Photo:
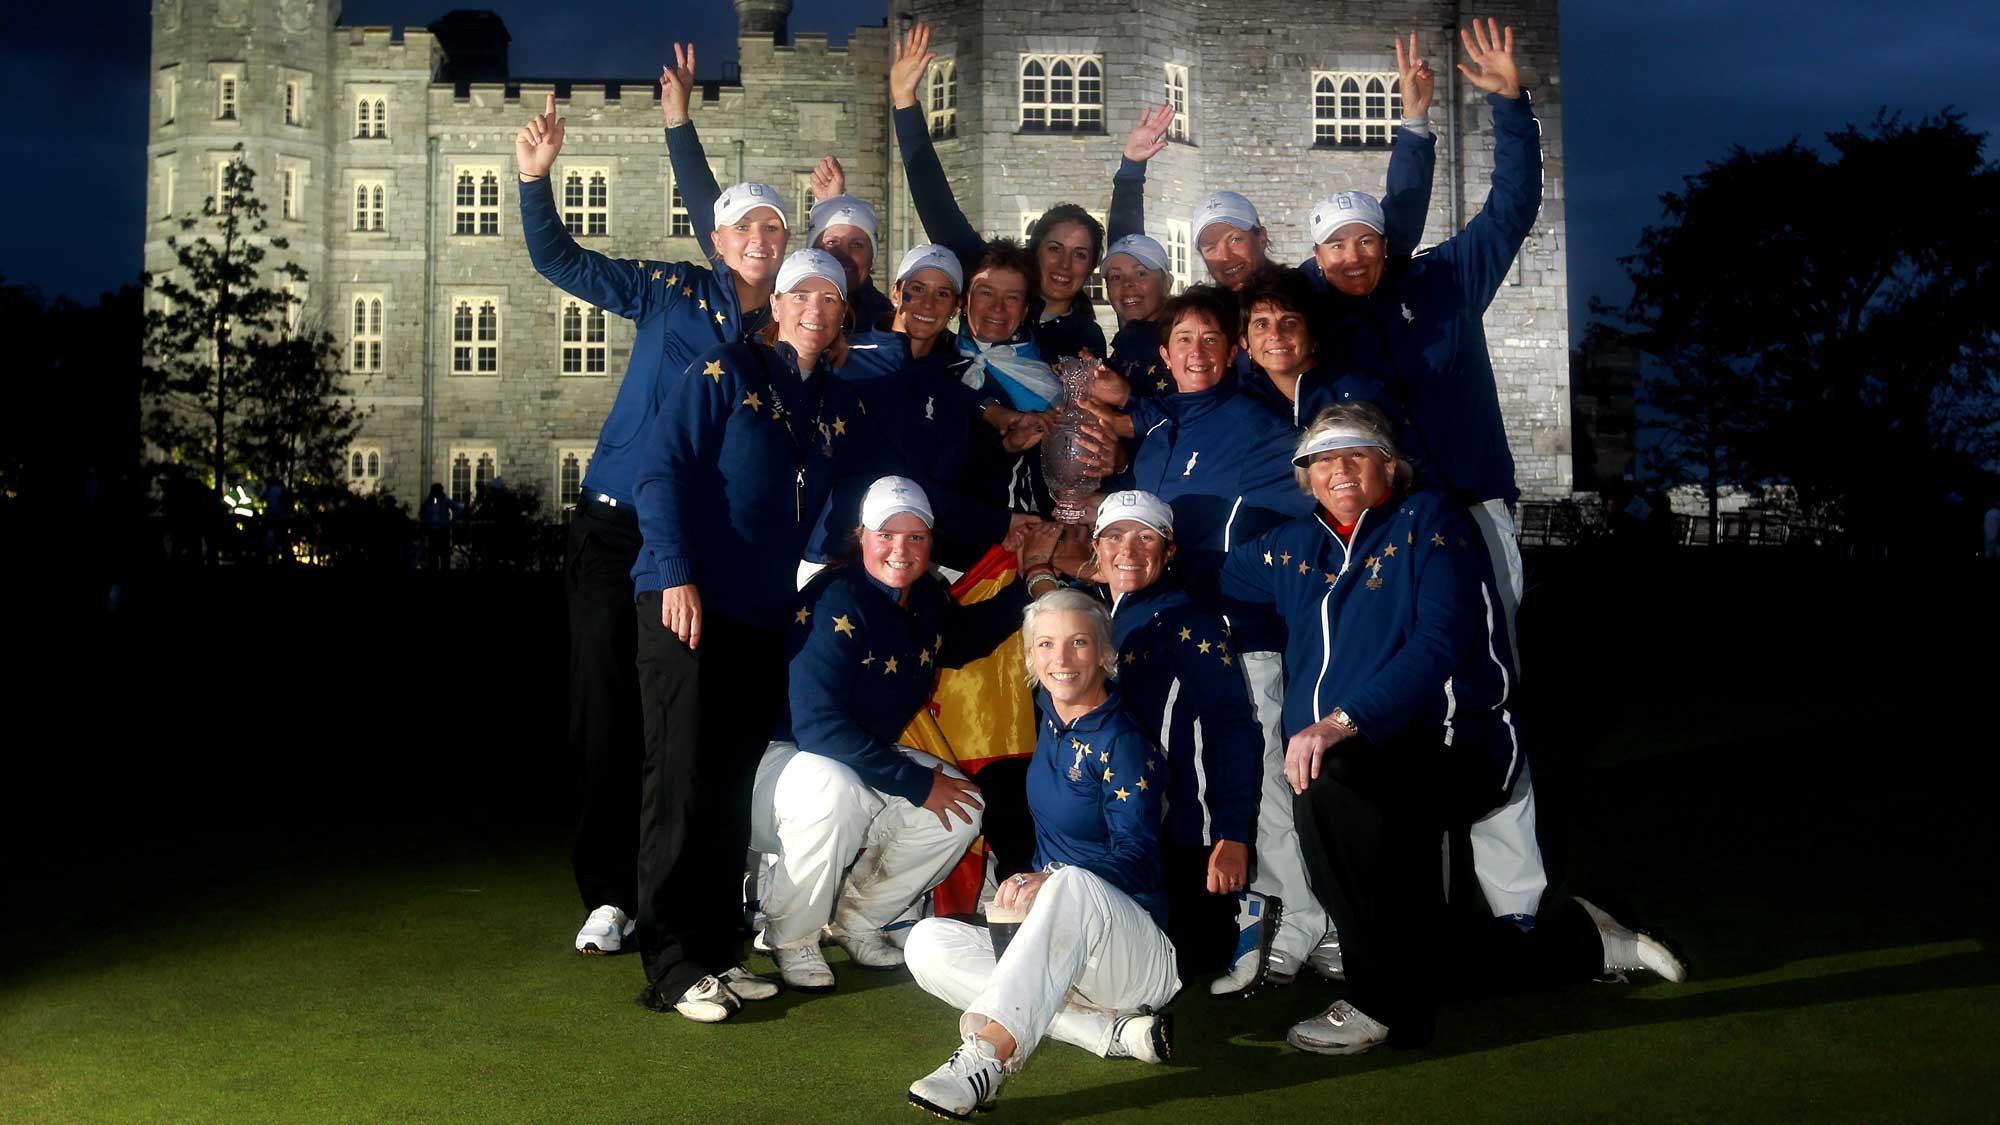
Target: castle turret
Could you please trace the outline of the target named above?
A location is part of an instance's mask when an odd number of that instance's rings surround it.
[[[788,22],[793,6],[792,0],[733,0],[738,16],[740,38],[765,37],[780,45],[788,40]]]

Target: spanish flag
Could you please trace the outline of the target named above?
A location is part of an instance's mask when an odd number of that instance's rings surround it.
[[[902,743],[950,762],[974,779],[986,764],[999,760],[1032,756],[1036,741],[1032,692],[1024,679],[1018,631],[989,655],[962,668],[940,671],[928,709],[919,713],[902,735]],[[984,840],[976,841],[954,871],[935,890],[934,904],[938,915],[973,913],[985,871]],[[1016,555],[995,546],[954,584],[950,593],[963,605],[987,600],[1018,578]]]

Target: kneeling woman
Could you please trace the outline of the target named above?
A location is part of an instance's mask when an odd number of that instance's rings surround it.
[[[962,1010],[958,1028],[964,1042],[942,1066],[910,1086],[911,1102],[956,1119],[992,1106],[1007,1074],[1017,1072],[1045,1035],[1108,1056],[1160,1062],[1170,1055],[1169,1017],[1153,1014],[1180,989],[1174,946],[1165,932],[1166,902],[1162,878],[1161,823],[1167,768],[1162,755],[1125,710],[1109,681],[1117,661],[1109,618],[1094,597],[1060,589],[1029,605],[1021,629],[1029,671],[1038,682],[1039,733],[1026,787],[1036,826],[1038,871],[1012,876],[1000,886],[994,907],[1026,912],[1018,932],[997,958],[990,930],[955,921],[933,918],[917,923],[907,946],[908,965],[921,988]]]
[[[817,944],[823,927],[863,967],[888,968],[903,964],[903,952],[882,936],[882,928],[947,874],[980,831],[982,806],[977,789],[958,771],[930,755],[896,744],[897,737],[926,704],[936,670],[982,658],[1014,632],[1025,597],[1020,583],[985,601],[961,608],[942,580],[930,573],[933,514],[927,495],[914,481],[891,475],[874,481],[862,502],[855,563],[837,565],[816,576],[803,592],[789,639],[789,709],[757,770],[752,813],[752,847],[777,858],[761,900],[769,922],[758,944],[770,950],[787,985],[809,991],[829,990],[835,982]],[[1054,529],[1028,538],[1021,550],[1023,566],[1046,564]],[[842,879],[849,862],[865,847],[866,853]]]

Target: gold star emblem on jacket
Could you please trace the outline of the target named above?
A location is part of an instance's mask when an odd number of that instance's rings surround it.
[[[1438,533],[1433,533],[1430,540],[1432,545],[1437,546],[1445,546],[1447,542],[1444,536]]]
[[[898,668],[898,661],[895,656],[891,656],[885,663],[884,670],[886,674],[894,674]]]
[[[722,325],[725,320],[724,314],[720,311],[714,312],[714,320],[717,325]]]
[[[1130,798],[1130,792],[1121,786],[1115,790],[1113,795],[1120,801],[1124,801]]]
[[[848,615],[839,615],[832,619],[834,627],[837,633],[852,636],[856,629]]]
[[[1198,652],[1205,654],[1209,652],[1212,646],[1210,641],[1204,640],[1198,643]]]
[[[719,381],[724,373],[723,366],[719,360],[708,360],[704,366],[703,374],[713,378]]]
[[[663,271],[658,269],[653,269],[650,279],[656,281],[660,280],[663,275]]]
[[[803,624],[807,622],[811,616],[811,610],[802,607],[795,613],[795,622],[799,624]]]
[[[1179,640],[1186,641],[1191,639],[1191,630],[1187,627],[1183,627],[1179,632]]]
[[[743,404],[752,408],[753,413],[760,409],[762,404],[760,396],[753,391],[746,394]]]

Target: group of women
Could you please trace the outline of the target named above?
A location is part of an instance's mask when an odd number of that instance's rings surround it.
[[[1345,190],[1312,207],[1313,259],[1294,269],[1273,264],[1255,206],[1227,190],[1205,198],[1190,223],[1213,283],[1173,293],[1165,248],[1144,233],[1144,163],[1165,146],[1166,110],[1145,113],[1125,144],[1106,232],[1081,206],[1052,207],[1021,242],[982,236],[954,202],[915,98],[933,57],[922,24],[899,41],[889,84],[908,183],[930,242],[899,259],[886,296],[874,288],[878,220],[830,157],[816,170],[807,249],[792,250],[787,207],[769,185],[715,183],[687,112],[695,57],[682,47],[661,78],[668,151],[689,214],[710,216],[702,263],[613,260],[578,247],[563,229],[547,184],[564,132],[553,101],[516,138],[524,226],[537,270],[566,291],[637,322],[634,357],[591,463],[571,533],[572,738],[585,761],[586,802],[574,861],[586,908],[579,952],[641,951],[646,1006],[713,1023],[781,990],[741,961],[744,854],[765,853],[758,944],[793,989],[834,988],[823,940],[863,968],[899,967],[961,1012],[959,1050],[909,1089],[912,1102],[956,1118],[986,1107],[1046,1036],[1108,1056],[1160,1062],[1173,1051],[1168,1004],[1189,974],[1215,973],[1211,991],[1242,993],[1314,970],[1346,982],[1346,997],[1291,1029],[1293,1045],[1326,1054],[1429,1041],[1445,970],[1479,985],[1535,985],[1644,968],[1680,980],[1673,954],[1580,900],[1542,903],[1510,627],[1520,574],[1506,519],[1515,492],[1480,320],[1539,207],[1537,129],[1514,64],[1512,30],[1476,21],[1463,34],[1466,80],[1489,95],[1497,142],[1490,200],[1466,229],[1417,257],[1434,153],[1426,118],[1432,82],[1414,36],[1396,45],[1406,109],[1383,198]],[[936,671],[988,656],[1017,632],[1036,699],[1036,744],[1031,759],[976,775],[898,743],[929,700]],[[1063,395],[1050,364],[1069,356],[1098,361],[1081,451],[1102,486],[1079,525],[1054,524],[1037,448]],[[910,918],[983,830],[989,879],[980,918]],[[1447,910],[1438,863],[1444,833],[1469,834],[1483,899],[1475,919]],[[988,600],[960,606],[938,569],[967,567],[998,544],[1015,554],[1019,579]],[[1120,327],[1107,348],[1085,286],[1100,271]]]

